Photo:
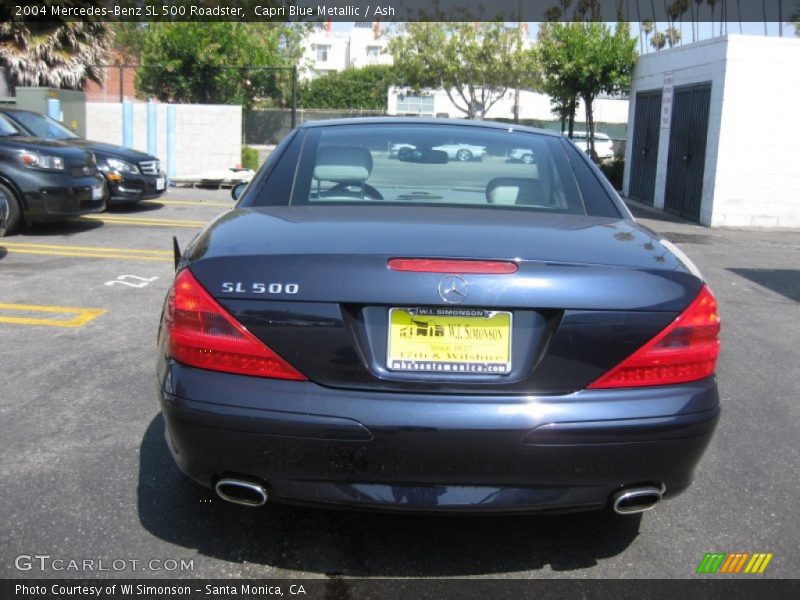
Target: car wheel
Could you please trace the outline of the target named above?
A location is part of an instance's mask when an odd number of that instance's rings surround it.
[[[469,150],[465,149],[460,149],[456,154],[457,161],[466,162],[471,160],[473,156]]]
[[[521,158],[521,162],[525,164],[531,164],[534,162],[534,158],[532,154],[524,154]]]
[[[14,233],[18,228],[22,220],[22,213],[19,202],[16,197],[13,191],[3,184],[0,184],[0,194],[4,195],[7,201],[8,207],[5,228],[0,230],[0,237],[4,236],[8,236]]]

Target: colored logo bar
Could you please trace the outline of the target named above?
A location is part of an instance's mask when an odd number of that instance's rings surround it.
[[[697,568],[695,573],[702,574],[763,574],[767,566],[773,557],[773,553],[758,553],[740,552],[738,553],[706,553],[703,559]]]

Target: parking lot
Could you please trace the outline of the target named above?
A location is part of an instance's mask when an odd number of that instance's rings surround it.
[[[690,490],[642,516],[618,517],[601,514],[478,518],[369,514],[269,506],[256,510],[225,504],[179,474],[166,448],[155,390],[155,340],[161,306],[173,274],[172,235],[184,247],[206,222],[233,205],[228,191],[174,189],[163,199],[59,224],[26,228],[21,235],[0,239],[0,423],[3,450],[0,456],[2,535],[0,577],[94,576],[99,573],[48,569],[18,570],[16,556],[40,554],[67,560],[124,561],[104,575],[127,577],[313,577],[336,576],[424,577],[428,576],[690,578],[706,552],[766,552],[775,554],[763,577],[795,577],[800,555],[800,407],[797,390],[800,356],[800,231],[710,230],[636,209],[643,221],[676,243],[699,265],[718,297],[723,321],[723,349],[718,369],[723,416]],[[183,560],[192,562],[185,570],[165,568]]]

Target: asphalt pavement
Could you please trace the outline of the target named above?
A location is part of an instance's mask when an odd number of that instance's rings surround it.
[[[622,517],[601,513],[553,516],[442,517],[362,513],[270,506],[255,510],[226,504],[180,474],[166,449],[154,382],[155,341],[161,307],[173,273],[172,236],[184,247],[204,224],[233,205],[228,191],[172,189],[164,199],[61,224],[33,227],[0,242],[0,473],[3,491],[0,495],[0,577],[336,577],[340,576],[562,578],[691,578],[706,552],[763,552],[775,554],[762,577],[796,577],[800,556],[800,404],[797,391],[800,353],[800,231],[708,229],[633,207],[642,221],[679,245],[703,271],[718,298],[723,322],[723,348],[718,370],[723,412],[719,427],[688,491],[641,516]],[[79,570],[70,569],[70,560],[81,561]]]

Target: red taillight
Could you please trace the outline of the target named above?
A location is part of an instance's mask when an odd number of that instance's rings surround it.
[[[588,386],[592,389],[652,386],[682,383],[702,379],[714,373],[719,352],[719,340],[720,322],[715,298],[708,287],[704,285],[695,300],[668,326],[642,348]]]
[[[177,361],[192,366],[204,369],[262,377],[295,380],[305,380],[304,376],[266,346],[222,308],[199,283],[187,268],[178,274],[168,297],[165,316],[165,325],[169,355]]]
[[[388,268],[395,271],[418,272],[453,274],[509,274],[514,273],[518,270],[517,263],[506,261],[462,260],[407,258],[395,258],[388,261]]]

